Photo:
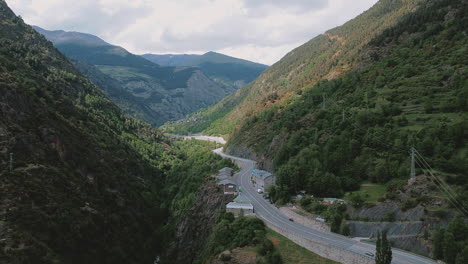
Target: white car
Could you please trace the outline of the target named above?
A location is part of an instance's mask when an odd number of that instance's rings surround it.
[[[257,189],[257,192],[260,194],[264,193],[263,192],[263,190],[261,189]]]
[[[365,252],[365,255],[370,257],[374,257],[374,254],[370,252]]]

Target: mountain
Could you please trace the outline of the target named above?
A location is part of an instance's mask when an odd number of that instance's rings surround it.
[[[229,134],[228,152],[257,159],[260,166],[276,172],[278,188],[277,199],[288,200],[290,196],[302,191],[321,197],[338,197],[358,189],[363,181],[384,184],[394,180],[406,181],[409,176],[409,148],[414,147],[448,184],[452,184],[461,201],[467,201],[467,181],[464,175],[468,162],[467,141],[468,99],[467,33],[467,2],[458,0],[412,1],[381,0],[369,10],[340,27],[330,30],[291,52],[261,75],[257,80],[212,107],[191,116],[180,122],[168,124],[164,129],[174,132],[204,132],[208,134]],[[402,200],[413,205],[419,202]]]
[[[166,54],[162,55],[154,54],[145,54],[141,56],[159,65],[164,66],[176,67],[177,66],[194,66],[191,62],[202,55],[188,54]]]
[[[141,56],[155,63],[165,66],[187,66],[199,68],[213,80],[224,86],[231,87],[233,92],[256,79],[260,74],[268,68],[268,66],[228,56],[214,52],[209,52],[202,55],[190,55],[186,54],[180,55],[174,55],[170,54],[166,55],[162,55],[146,54]]]
[[[36,31],[44,35],[47,35],[49,40],[57,44],[80,44],[84,46],[109,46],[111,45],[98,37],[93,35],[75,32],[66,32],[62,30],[50,31],[45,30],[37,26],[32,26]]]
[[[99,86],[106,85],[103,89],[108,96],[121,107],[124,111],[153,125],[158,126],[169,120],[177,120],[188,114],[211,105],[233,92],[232,87],[226,87],[218,84],[205,75],[200,69],[192,67],[162,67],[136,55],[130,53],[123,48],[109,44],[95,36],[76,32],[49,31],[36,27],[34,28],[51,41],[60,51],[74,62],[83,73]]]
[[[416,7],[418,0],[382,0],[362,14],[339,27],[327,31],[288,53],[286,56],[266,70],[259,78],[230,96],[224,99],[217,104],[199,113],[189,116],[187,120],[176,123],[174,128],[172,124],[168,124],[168,130],[174,129],[178,132],[201,132],[228,135],[245,120],[245,118],[275,105],[283,103],[307,88],[312,86],[321,80],[332,80],[360,67],[356,62],[359,56],[359,51],[386,29],[396,24],[401,17],[410,12]]]
[[[4,0],[0,0],[0,229],[0,263],[22,264],[27,263],[153,263],[157,258],[164,259],[170,246],[177,252],[176,241],[181,241],[176,233],[177,225],[191,207],[199,189],[213,173],[224,167],[235,165],[211,152],[211,143],[169,140],[148,124],[126,115],[49,42],[10,10]],[[136,104],[129,93],[113,80],[87,64],[84,69],[96,72],[94,81],[110,94],[119,100]],[[206,238],[215,222],[215,210],[225,204],[210,205],[211,212],[205,212],[207,220],[202,222]],[[186,243],[203,247],[204,240],[198,235]],[[223,196],[212,183],[213,193],[203,191],[216,199]],[[182,251],[178,256],[189,258]]]
[[[152,129],[149,125],[125,115],[96,87],[87,79],[48,41],[14,14],[2,0],[0,4],[0,106],[0,202],[0,228],[1,244],[0,263],[140,263],[153,261],[156,252],[160,252],[162,235],[160,230],[168,214],[160,207],[163,201],[161,191],[165,178],[164,171],[160,170],[162,154],[169,145],[160,132]]]

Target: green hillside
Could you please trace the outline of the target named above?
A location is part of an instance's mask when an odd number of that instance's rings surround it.
[[[268,169],[275,169],[281,198],[288,199],[289,195],[304,190],[317,196],[341,196],[347,191],[357,190],[364,179],[383,184],[394,178],[407,179],[409,174],[409,149],[413,146],[418,149],[449,183],[457,185],[458,195],[468,195],[466,173],[468,161],[466,144],[468,83],[467,78],[467,2],[458,0],[416,1],[392,1],[382,0],[369,10],[342,26],[331,30],[294,50],[264,73],[258,80],[212,107],[189,116],[184,122],[170,123],[165,126],[166,131],[178,133],[191,133],[203,131],[207,134],[229,135],[228,151],[237,155],[254,156]]]
[[[328,31],[324,34],[320,35],[290,52],[282,59],[267,70],[255,81],[206,111],[190,116],[186,121],[168,125],[166,130],[178,133],[183,132],[201,132],[200,128],[208,133],[228,135],[249,116],[281,103],[302,90],[315,84],[320,80],[330,80],[338,78],[348,72],[361,67],[356,63],[359,51],[371,40],[387,28],[395,25],[400,18],[415,8],[419,0],[381,0],[370,9],[354,19],[341,26]]]
[[[385,183],[394,178],[408,179],[409,175],[409,149],[414,146],[448,182],[457,185],[459,195],[468,195],[468,179],[466,175],[468,160],[466,140],[468,128],[468,70],[467,3],[463,1],[430,1],[419,6],[416,12],[404,16],[398,24],[384,31],[359,52],[356,61],[360,69],[333,80],[323,80],[292,97],[284,103],[276,105],[248,118],[230,138],[229,147],[233,152],[240,146],[247,146],[258,155],[272,160],[277,176],[277,184],[286,189],[285,196],[304,190],[317,196],[342,196],[344,192],[358,189],[361,181],[368,180],[378,183]]]
[[[0,219],[0,263],[22,264],[27,263],[152,263],[157,256],[164,256],[168,244],[175,239],[174,228],[180,216],[187,211],[198,188],[213,173],[224,166],[234,166],[231,162],[211,153],[209,144],[189,142],[170,142],[162,134],[145,123],[126,115],[86,78],[49,42],[10,10],[4,1],[0,0]]]
[[[105,85],[103,89],[109,97],[123,109],[126,113],[157,126],[171,120],[178,120],[188,114],[211,105],[233,92],[232,88],[220,84],[207,77],[200,69],[192,67],[162,67],[140,56],[134,55],[123,48],[109,44],[95,36],[77,32],[49,31],[36,27],[34,28],[51,41],[64,55],[73,60],[80,70],[98,86]],[[106,77],[106,82],[96,82]],[[94,69],[86,69],[89,65]],[[110,81],[112,85],[105,84]]]

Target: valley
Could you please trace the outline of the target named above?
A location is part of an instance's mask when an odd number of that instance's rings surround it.
[[[250,173],[257,166],[255,161],[228,155],[223,153],[223,148],[213,149],[213,152],[226,158],[233,160],[241,169],[234,177],[242,191],[242,196],[250,202],[254,206],[255,214],[266,222],[267,226],[291,239],[300,245],[324,257],[343,263],[373,263],[373,259],[365,255],[366,252],[375,252],[375,245],[356,241],[344,236],[328,232],[321,232],[298,223],[290,221],[287,216],[280,212],[277,207],[259,194],[250,182]],[[393,248],[393,259],[392,263],[400,264],[409,263],[421,264],[428,263],[436,263],[436,261],[414,254]],[[219,138],[206,136],[202,138],[200,136],[198,140],[219,141]],[[348,253],[344,255],[343,251]]]
[[[424,0],[318,1],[178,1],[85,1],[80,2],[0,0],[0,264],[154,263],[159,264],[277,264],[316,263],[373,264],[468,264],[468,17],[468,0]],[[35,25],[63,29],[50,31]]]
[[[131,53],[121,47],[110,44],[96,36],[78,32],[66,32],[61,30],[51,31],[36,26],[33,28],[50,40],[65,55],[73,62],[78,69],[100,88],[127,114],[156,126],[160,126],[166,122],[178,120],[189,114],[210,106],[252,81],[265,70],[267,66],[231,57],[213,52],[198,56],[191,60],[181,64],[164,64],[164,61],[154,59],[155,55],[145,55],[139,56]]]

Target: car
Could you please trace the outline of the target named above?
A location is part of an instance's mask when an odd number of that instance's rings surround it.
[[[374,257],[374,254],[371,252],[365,252],[365,255],[370,257]]]
[[[294,219],[290,218],[289,217],[289,221],[294,222]]]

